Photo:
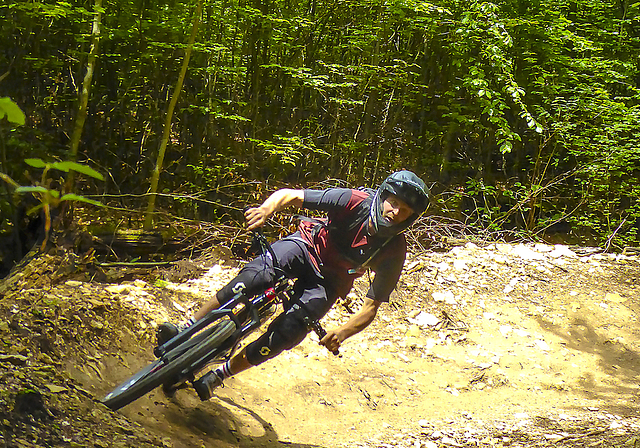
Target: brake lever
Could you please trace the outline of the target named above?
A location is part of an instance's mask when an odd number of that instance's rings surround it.
[[[327,333],[318,321],[312,321],[310,324],[311,328],[315,331],[318,336],[320,340],[325,337]],[[338,349],[337,349],[333,351],[332,352],[334,356],[338,356],[340,354]]]

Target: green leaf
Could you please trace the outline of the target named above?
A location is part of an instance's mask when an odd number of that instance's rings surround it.
[[[80,195],[70,193],[62,196],[60,200],[63,201],[75,201],[87,203],[98,206],[103,207],[104,207],[104,204],[94,200],[86,198]]]
[[[512,145],[509,141],[505,141],[500,147],[500,150],[502,154],[510,153],[512,149]]]
[[[68,161],[63,162],[56,162],[51,165],[51,168],[59,170],[65,172],[72,170],[100,180],[104,180],[104,176],[88,166],[84,165],[74,162]]]
[[[15,124],[21,125],[25,125],[25,115],[22,111],[19,106],[8,97],[0,98],[0,120],[6,116],[8,121]]]
[[[16,188],[15,192],[19,194],[36,193],[46,193],[50,190],[42,186],[21,186]]]
[[[30,159],[25,159],[25,163],[35,168],[44,168],[46,167],[46,163],[42,160],[38,158],[28,158]]]
[[[231,115],[223,114],[215,112],[212,112],[212,113],[216,119],[226,119],[234,121],[240,121],[247,122],[251,121],[251,119],[235,114]]]

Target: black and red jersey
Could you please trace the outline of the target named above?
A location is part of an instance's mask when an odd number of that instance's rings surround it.
[[[367,294],[369,298],[386,303],[398,280],[406,257],[406,241],[403,233],[389,238],[383,238],[369,235],[368,210],[371,203],[370,192],[352,189],[335,188],[324,190],[305,190],[303,208],[327,212],[326,223],[320,224],[316,221],[302,221],[299,228],[300,234],[311,248],[310,253],[312,260],[325,279],[336,291],[338,296],[345,297],[353,285],[353,281],[364,273],[367,266],[375,272],[375,277]]]

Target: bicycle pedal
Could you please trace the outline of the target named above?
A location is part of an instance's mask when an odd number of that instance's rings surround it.
[[[185,382],[181,382],[183,383],[176,384],[170,383],[166,383],[162,385],[162,390],[165,396],[169,398],[173,398],[178,390],[185,389],[189,388],[189,385]]]
[[[223,378],[217,374],[215,370],[211,370],[200,378],[194,381],[193,385],[201,401],[206,401],[212,397],[212,393],[214,389],[220,387],[224,387]]]

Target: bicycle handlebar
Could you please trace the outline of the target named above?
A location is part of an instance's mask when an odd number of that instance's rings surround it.
[[[318,321],[312,321],[310,325],[311,325],[311,327],[316,333],[320,339],[321,340],[327,333]],[[340,354],[338,349],[332,351],[333,355],[337,356]]]

